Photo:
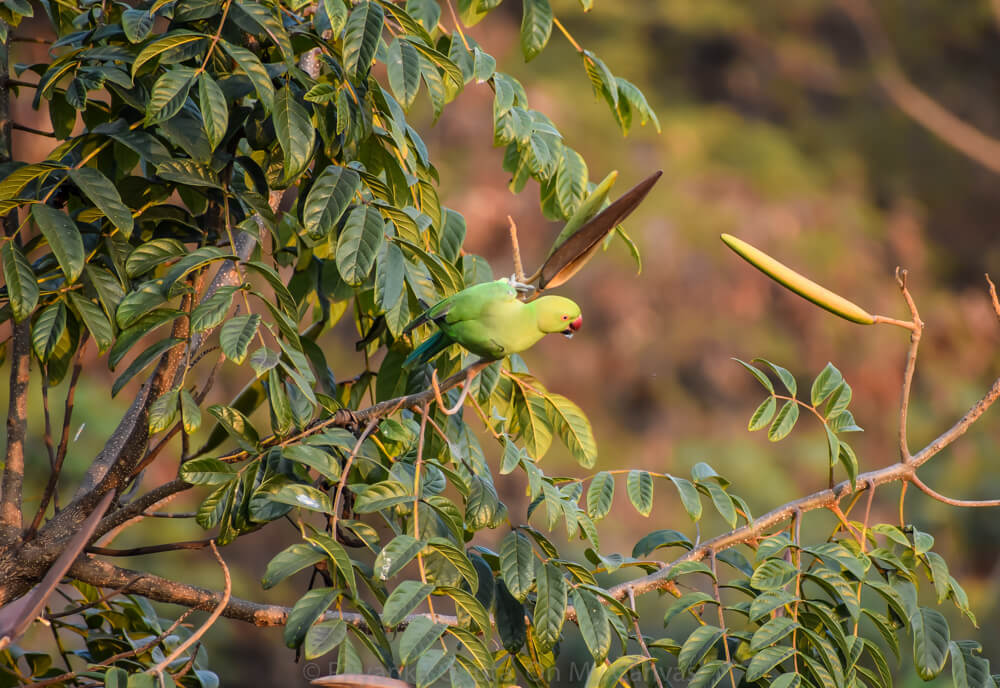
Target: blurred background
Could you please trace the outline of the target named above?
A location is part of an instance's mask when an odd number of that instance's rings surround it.
[[[510,1],[469,32],[526,86],[532,106],[547,114],[588,162],[592,181],[618,169],[615,197],[657,168],[665,175],[626,226],[642,250],[642,273],[619,241],[559,291],[581,302],[586,326],[571,342],[550,337],[524,356],[546,387],[572,398],[591,418],[600,449],[598,469],[640,467],[687,476],[695,463],[704,460],[734,483],[730,490],[746,499],[756,515],[826,485],[826,450],[822,430],[804,416],[792,436],[777,445],[746,431],[747,420],[763,396],[760,387],[731,358],[765,357],[792,370],[804,390],[829,360],[841,370],[855,391],[852,409],[865,434],[851,438],[865,471],[897,460],[895,430],[907,333],[897,328],[860,326],[840,320],[779,288],[730,252],[717,238],[724,231],[744,239],[873,312],[904,319],[908,312],[892,277],[897,265],[909,270],[909,284],[926,325],[910,410],[910,448],[917,450],[961,417],[1000,373],[1000,325],[991,308],[984,271],[1000,279],[1000,247],[995,222],[1000,206],[1000,115],[1000,1],[881,0],[725,2],[721,0],[599,0],[585,17],[576,0],[552,0],[553,9],[578,42],[644,91],[663,125],[661,134],[648,125],[623,139],[606,105],[593,96],[580,58],[557,31],[543,55],[526,65],[517,47],[521,4]],[[498,276],[512,272],[506,214],[517,221],[526,268],[532,272],[560,227],[541,218],[534,182],[518,197],[509,192],[500,149],[492,148],[490,88],[472,83],[434,126],[423,95],[411,117],[424,134],[441,174],[441,200],[464,214],[470,227],[465,249],[487,256]],[[980,631],[945,607],[956,638],[977,638],[1000,667],[1000,582],[1000,521],[995,510],[954,510],[911,490],[906,502],[906,520],[930,533],[970,597]],[[222,620],[207,637],[212,663],[227,685],[300,685],[303,670],[280,640],[280,632]],[[996,447],[1000,434],[994,409],[960,441],[920,471],[926,482],[948,496],[971,499],[1000,497]],[[233,543],[223,553],[235,573],[234,595],[286,604],[300,596],[306,581],[297,577],[264,594],[258,583],[266,562],[295,536],[278,522],[269,530]],[[640,535],[660,527],[695,533],[673,491],[658,483],[655,509],[648,520],[635,513],[619,487],[613,516],[601,524],[603,548],[628,555]],[[77,475],[118,420],[109,410],[98,364],[78,393]],[[172,571],[209,587],[221,587],[218,568],[206,552],[185,552],[123,563],[169,575]],[[338,377],[351,377],[364,365],[354,353],[355,334],[348,318],[325,340]],[[520,476],[508,475],[497,483],[515,521],[528,504]],[[49,140],[15,131],[15,155],[31,161],[48,154]],[[886,486],[876,493],[872,518],[895,521],[898,486]],[[542,465],[548,474],[579,475],[582,470],[555,444]],[[47,114],[30,110],[30,93],[18,99],[15,121],[48,130]],[[160,527],[164,541],[202,537],[195,524],[171,521]],[[661,638],[661,600],[643,599],[645,632]],[[805,519],[804,536],[825,537],[833,521],[818,513]],[[173,478],[174,464],[163,460],[150,469],[149,485]],[[39,46],[16,44],[11,62],[30,62]],[[923,685],[905,661],[899,671],[899,685]],[[725,530],[710,518],[700,526],[705,537]],[[184,495],[170,508],[185,511],[198,495]],[[567,672],[556,685],[573,685]]]

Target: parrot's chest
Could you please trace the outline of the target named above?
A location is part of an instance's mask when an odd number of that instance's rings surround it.
[[[481,356],[496,358],[523,351],[534,345],[544,334],[538,329],[533,313],[518,301],[486,310],[475,320],[456,323],[448,329],[448,333],[470,351]]]

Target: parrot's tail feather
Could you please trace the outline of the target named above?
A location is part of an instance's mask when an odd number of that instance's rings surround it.
[[[404,369],[418,365],[422,365],[427,363],[455,342],[443,331],[439,331],[425,341],[406,358],[403,364]]]
[[[430,313],[431,306],[430,306],[422,299],[418,298],[417,300],[423,309],[423,312],[406,326],[402,332],[402,334],[407,334],[419,326],[424,324],[432,319]]]

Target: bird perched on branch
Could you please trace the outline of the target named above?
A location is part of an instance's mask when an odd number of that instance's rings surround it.
[[[469,287],[428,308],[404,329],[404,334],[425,323],[434,322],[440,329],[410,354],[404,362],[405,366],[427,363],[455,342],[469,351],[489,360],[496,360],[528,349],[549,333],[561,333],[570,338],[582,325],[581,310],[575,302],[564,297],[547,295],[526,303],[519,299],[519,284],[508,278]]]

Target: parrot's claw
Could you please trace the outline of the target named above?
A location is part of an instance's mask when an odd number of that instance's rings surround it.
[[[516,273],[508,278],[510,285],[520,292],[533,293],[537,290],[535,286],[518,281]]]
[[[473,374],[468,374],[462,384],[462,391],[455,405],[450,408],[446,406],[443,399],[438,381],[436,369],[432,372],[431,384],[434,392],[435,399],[441,411],[446,415],[455,415],[461,411],[470,388],[470,384]]]

